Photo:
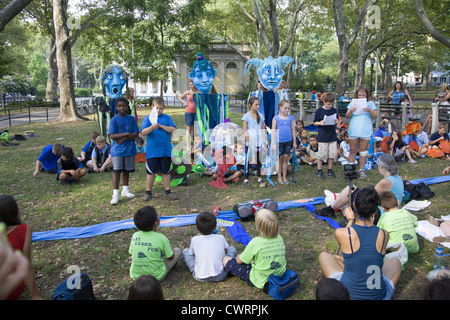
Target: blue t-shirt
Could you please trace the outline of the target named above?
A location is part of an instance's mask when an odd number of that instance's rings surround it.
[[[57,167],[57,162],[61,155],[57,154],[53,154],[52,150],[53,144],[45,147],[43,149],[38,159],[37,160],[41,162],[43,168],[48,171]],[[62,145],[62,148],[64,148],[64,145]]]
[[[441,137],[443,137],[438,133],[440,132],[436,132],[434,133],[430,136],[429,141],[433,141],[439,139]],[[449,135],[446,133],[444,133],[443,138],[444,136],[444,140],[449,140]],[[440,143],[440,141],[436,143],[434,144],[436,145]]]
[[[292,137],[291,124],[294,119],[291,115],[288,115],[288,119],[282,119],[279,114],[274,117],[274,119],[277,123],[276,128],[277,130],[276,139],[279,143],[283,143],[287,142],[292,141]]]
[[[373,126],[371,117],[370,112],[365,112],[360,114],[356,114],[352,113],[349,125],[348,134],[349,137],[368,138],[372,137],[373,131]],[[367,106],[372,110],[376,110],[375,104],[371,101],[367,101]],[[351,101],[347,108],[350,109],[353,107]]]
[[[134,117],[130,115],[126,114],[125,116],[116,115],[111,119],[109,129],[109,135],[113,134],[130,133],[139,133],[139,129],[136,121]],[[135,156],[136,154],[135,140],[126,140],[119,144],[112,140],[111,149],[111,157],[124,157]]]
[[[149,134],[147,135],[146,156],[147,159],[151,158],[162,157],[172,157],[172,152],[171,135],[167,132],[160,128],[155,130],[154,130]],[[162,125],[172,127],[176,127],[170,116],[166,114],[161,114],[158,118],[157,122]],[[143,120],[141,126],[141,131],[151,126],[152,124],[148,115]]]

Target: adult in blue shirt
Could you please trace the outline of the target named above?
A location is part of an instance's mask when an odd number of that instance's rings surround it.
[[[64,146],[58,143],[54,144],[45,146],[36,162],[36,166],[33,175],[36,178],[40,171],[44,171],[48,173],[57,173],[57,162],[60,157],[60,153]]]
[[[171,117],[163,113],[165,108],[164,101],[161,97],[154,97],[152,107],[156,107],[158,114],[157,123],[152,123],[149,115],[144,118],[141,127],[141,131],[142,135],[147,136],[146,155],[146,170],[147,174],[146,181],[146,193],[143,199],[148,202],[152,197],[152,189],[157,173],[162,176],[166,196],[174,200],[175,200],[179,197],[171,192],[170,181],[171,180],[170,173],[172,161],[172,153],[171,134],[175,131],[176,127]]]

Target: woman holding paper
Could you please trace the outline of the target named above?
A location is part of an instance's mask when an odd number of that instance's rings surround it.
[[[355,163],[357,151],[359,151],[359,178],[365,178],[366,176],[364,169],[367,155],[368,154],[367,150],[373,133],[373,124],[372,126],[373,119],[377,118],[377,113],[375,104],[371,101],[368,100],[369,95],[367,87],[362,86],[355,91],[354,99],[349,103],[347,112],[346,113],[346,117],[350,119],[348,133],[350,145],[349,163]]]

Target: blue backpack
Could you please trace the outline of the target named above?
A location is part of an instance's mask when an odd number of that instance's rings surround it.
[[[84,273],[80,273],[72,276],[68,279],[63,281],[55,290],[52,296],[51,300],[95,300],[93,289],[93,285],[91,280],[89,276]],[[71,280],[69,284],[68,286],[68,280]]]
[[[276,300],[283,300],[291,296],[295,291],[299,284],[299,279],[297,275],[294,271],[290,270],[286,270],[286,271],[281,277],[273,275],[269,276],[268,280],[262,290]]]

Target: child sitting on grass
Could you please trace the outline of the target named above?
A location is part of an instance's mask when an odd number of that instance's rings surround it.
[[[134,218],[134,223],[139,231],[133,234],[128,252],[132,255],[132,261],[130,269],[130,276],[133,281],[143,274],[152,275],[159,281],[163,280],[171,269],[175,266],[181,254],[181,250],[177,248],[172,249],[169,241],[166,236],[157,232],[156,231],[160,223],[160,220],[155,208],[151,206],[144,206],[135,213]]]
[[[393,193],[389,191],[384,191],[380,193],[381,204],[381,208],[385,211],[378,220],[377,226],[385,230],[389,233],[389,243],[396,243],[403,242],[407,249],[408,253],[417,253],[419,250],[418,238],[415,229],[418,225],[416,216],[408,212],[407,210],[398,208],[399,202]]]
[[[286,270],[285,245],[283,239],[278,231],[278,218],[275,213],[267,209],[260,209],[255,215],[255,222],[256,228],[259,232],[259,236],[252,239],[241,254],[235,258],[227,256],[223,257],[223,264],[226,270],[238,277],[249,285],[262,289],[267,281],[270,275],[282,276]]]
[[[75,157],[72,148],[66,147],[61,151],[60,158],[57,162],[57,168],[58,172],[57,176],[57,180],[61,181],[62,184],[71,183],[78,180],[87,174],[87,170],[83,166],[81,162]]]
[[[182,253],[185,261],[194,278],[198,281],[207,282],[216,282],[225,280],[228,272],[223,269],[222,260],[225,256],[236,257],[236,248],[229,246],[223,235],[213,233],[217,225],[217,220],[215,215],[211,212],[204,211],[197,215],[196,222],[196,227],[200,234],[192,238],[189,249],[184,249]]]
[[[401,131],[397,130],[393,130],[391,137],[388,141],[389,149],[389,153],[395,157],[397,159],[401,159],[406,155],[408,159],[408,163],[416,163],[416,161],[412,159],[412,154],[410,148],[411,147],[404,142],[403,143]]]

